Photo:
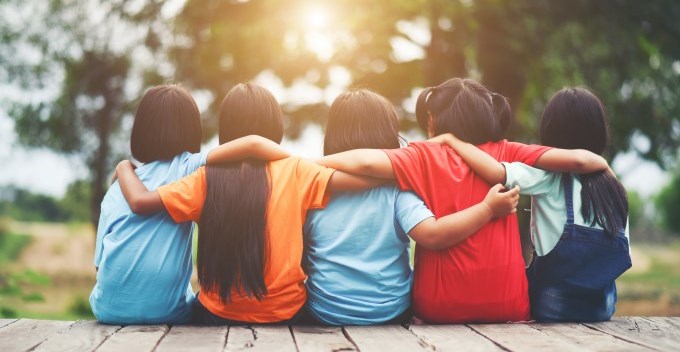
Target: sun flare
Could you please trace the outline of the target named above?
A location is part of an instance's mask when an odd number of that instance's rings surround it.
[[[327,27],[330,20],[330,14],[328,10],[323,7],[316,6],[307,8],[304,15],[306,24],[309,28],[316,29],[321,29]]]

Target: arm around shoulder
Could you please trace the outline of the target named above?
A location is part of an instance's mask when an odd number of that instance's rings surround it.
[[[569,172],[582,174],[595,172],[605,170],[609,168],[607,161],[601,156],[587,150],[579,149],[571,150],[565,149],[553,148],[542,154],[536,161],[535,167],[556,172]]]
[[[133,213],[140,215],[144,215],[154,213],[164,209],[163,203],[158,192],[150,192],[138,177],[134,171],[132,163],[128,160],[124,160],[119,163],[116,168],[116,172],[121,190]]]

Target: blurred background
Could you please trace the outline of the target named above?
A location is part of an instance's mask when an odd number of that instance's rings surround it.
[[[348,87],[367,87],[391,99],[400,113],[404,136],[410,141],[424,139],[414,119],[415,100],[421,89],[454,77],[471,77],[510,99],[515,118],[508,139],[537,143],[537,127],[543,106],[552,94],[565,85],[588,85],[607,106],[611,128],[611,144],[607,157],[629,191],[633,266],[619,281],[618,315],[680,315],[680,167],[678,163],[680,140],[680,1],[668,0],[637,1],[633,0],[340,0],[328,1],[296,0],[0,0],[0,317],[92,318],[87,300],[94,281],[93,248],[99,206],[115,163],[129,156],[129,135],[137,102],[150,85],[179,81],[192,92],[203,114],[205,147],[215,146],[216,111],[223,95],[236,83],[254,80],[273,92],[287,115],[285,147],[303,157],[321,156],[323,129],[328,104]],[[522,211],[525,252],[530,251],[527,238],[527,213]]]

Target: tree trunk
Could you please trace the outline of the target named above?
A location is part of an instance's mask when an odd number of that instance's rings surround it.
[[[91,221],[95,229],[97,228],[101,211],[101,203],[105,194],[109,176],[108,171],[108,160],[110,156],[110,146],[109,144],[112,119],[110,115],[112,114],[111,109],[105,108],[97,114],[100,115],[94,119],[98,122],[96,128],[95,126],[99,144],[91,160],[90,167],[92,175],[91,192]]]

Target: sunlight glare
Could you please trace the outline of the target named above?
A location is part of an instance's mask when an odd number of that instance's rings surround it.
[[[323,28],[327,26],[330,19],[327,9],[320,7],[311,7],[306,10],[305,16],[307,25],[311,28],[318,29]]]

